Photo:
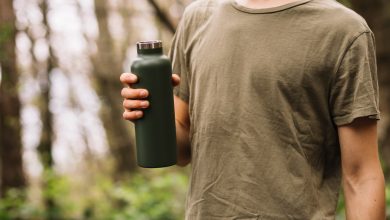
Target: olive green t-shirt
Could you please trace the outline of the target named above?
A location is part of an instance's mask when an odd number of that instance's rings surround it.
[[[263,9],[249,9],[232,1],[198,0],[187,7],[174,38],[170,54],[173,64],[173,72],[181,75],[181,83],[175,90],[175,94],[189,104],[190,125],[190,137],[192,153],[190,184],[186,204],[186,220],[269,219],[334,219],[341,179],[340,150],[338,139],[337,126],[348,124],[358,117],[369,117],[375,120],[379,119],[378,100],[378,86],[376,68],[374,36],[364,20],[354,12],[333,0],[302,0],[278,7]]]

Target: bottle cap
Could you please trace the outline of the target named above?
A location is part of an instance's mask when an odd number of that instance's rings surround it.
[[[160,40],[154,40],[150,41],[143,41],[137,42],[137,48],[138,50],[145,49],[153,49],[162,48],[162,41]]]

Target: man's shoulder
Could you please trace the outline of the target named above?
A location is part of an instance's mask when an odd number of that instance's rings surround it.
[[[186,8],[184,12],[183,17],[187,19],[202,19],[209,17],[215,9],[226,2],[228,0],[196,0],[189,4]]]
[[[364,18],[354,11],[340,3],[335,0],[312,0],[311,5],[321,21],[325,24],[334,29],[351,33],[359,33],[363,32],[370,31],[370,29],[366,22]]]
[[[181,17],[183,24],[183,31],[190,34],[191,35],[193,35],[204,26],[206,25],[214,13],[215,10],[220,7],[223,3],[227,1],[228,0],[197,0],[188,5],[185,9],[182,18]]]
[[[202,11],[211,9],[216,7],[222,3],[226,2],[228,0],[197,0],[192,2],[185,8],[186,13],[195,13],[199,11]]]

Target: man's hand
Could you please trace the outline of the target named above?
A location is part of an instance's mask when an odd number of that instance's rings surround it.
[[[123,114],[123,118],[127,120],[134,121],[142,117],[143,115],[143,111],[139,109],[145,109],[149,107],[149,102],[144,98],[147,98],[149,93],[146,89],[135,89],[130,87],[137,82],[137,75],[130,73],[123,73],[120,77],[120,81],[128,87],[122,89],[121,94],[124,99],[123,106],[125,110]],[[177,165],[181,166],[185,166],[190,163],[191,159],[191,149],[189,139],[189,132],[190,122],[189,115],[188,104],[179,98],[175,96],[174,99],[176,132],[178,151]],[[173,86],[179,85],[180,81],[180,77],[176,74],[172,74],[172,82]]]
[[[338,127],[339,138],[341,147],[343,182],[344,193],[346,201],[346,216],[348,220],[385,220],[385,189],[383,172],[381,166],[378,153],[377,134],[377,121],[366,118],[359,118],[354,120],[351,124],[345,125]]]
[[[131,73],[123,73],[120,77],[120,81],[124,84],[128,86],[128,87],[122,89],[121,95],[124,99],[123,106],[125,110],[123,114],[123,118],[127,120],[134,121],[142,117],[144,112],[139,109],[145,109],[149,107],[149,102],[146,100],[144,100],[149,94],[146,89],[135,89],[130,87],[138,81],[138,80],[136,75]],[[176,87],[180,82],[180,77],[176,74],[172,74],[172,84]]]

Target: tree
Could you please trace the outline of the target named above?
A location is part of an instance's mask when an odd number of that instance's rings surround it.
[[[0,3],[0,61],[2,73],[1,75],[0,94],[0,148],[1,170],[1,188],[0,192],[2,197],[11,188],[23,188],[25,185],[25,178],[23,170],[22,155],[21,130],[20,119],[20,102],[18,96],[18,77],[16,63],[15,40],[16,33],[15,18],[13,7],[12,0],[2,0]]]
[[[46,33],[45,37],[48,45],[49,50],[49,54],[46,62],[44,66],[43,77],[40,79],[44,81],[40,83],[41,91],[41,100],[39,108],[41,113],[42,127],[40,142],[37,148],[39,153],[42,164],[45,172],[44,173],[43,184],[45,188],[50,187],[56,177],[53,171],[54,162],[52,153],[53,145],[53,138],[54,134],[53,125],[53,115],[49,108],[50,104],[51,90],[51,86],[50,75],[53,69],[58,66],[58,62],[54,53],[51,43],[51,29],[48,22],[48,0],[44,0],[40,2],[40,7],[43,17],[43,24],[46,29]],[[43,195],[43,197],[47,215],[46,218],[50,220],[58,218],[58,210],[56,202],[53,195],[49,194]],[[35,65],[39,65],[37,62]],[[34,59],[36,62],[38,61]],[[35,55],[31,54],[33,56]]]
[[[123,109],[121,105],[122,101],[120,93],[122,86],[118,81],[119,74],[122,72],[122,63],[125,57],[126,50],[120,50],[119,53],[115,51],[114,40],[110,34],[109,30],[108,17],[109,8],[108,7],[108,2],[104,0],[95,0],[95,12],[98,23],[99,35],[97,42],[98,52],[92,59],[97,87],[97,91],[103,103],[102,116],[103,123],[106,130],[109,145],[116,162],[115,167],[115,176],[117,177],[124,176],[121,174],[127,174],[135,170],[135,160],[134,147],[129,134],[129,123],[121,119]],[[124,48],[127,48],[127,45],[120,45]]]
[[[176,26],[172,23],[168,16],[159,6],[156,1],[152,0],[148,0],[148,1],[153,8],[154,8],[155,12],[156,15],[161,22],[172,34],[174,34],[176,30]]]
[[[97,45],[98,51],[92,58],[96,84],[96,89],[103,103],[102,114],[102,119],[106,132],[109,145],[113,156],[116,162],[115,171],[117,177],[132,171],[136,168],[133,142],[130,138],[129,131],[129,122],[126,122],[120,118],[122,114],[123,110],[121,103],[120,91],[122,86],[118,81],[119,74],[122,72],[122,65],[125,60],[131,32],[126,31],[125,41],[118,44],[110,33],[108,19],[108,15],[110,10],[108,1],[100,0],[95,0],[95,12],[99,30],[99,36],[97,40]],[[158,20],[173,34],[176,28],[162,8],[154,0],[148,0],[153,9]],[[121,1],[122,7],[119,11],[122,17],[124,25],[124,29],[128,30],[131,22],[130,10],[125,6],[129,5],[127,1]]]
[[[57,62],[50,42],[51,34],[51,30],[49,26],[47,17],[48,11],[48,0],[43,0],[40,5],[41,10],[43,15],[43,23],[46,28],[46,40],[49,46],[49,54],[48,59],[46,65],[46,69],[44,72],[44,81],[46,82],[41,83],[42,97],[42,101],[40,106],[42,119],[42,132],[38,149],[40,153],[42,163],[45,168],[51,169],[53,165],[52,148],[53,128],[52,124],[53,116],[49,109],[50,101],[50,92],[51,88],[50,75],[51,71],[57,66]]]

